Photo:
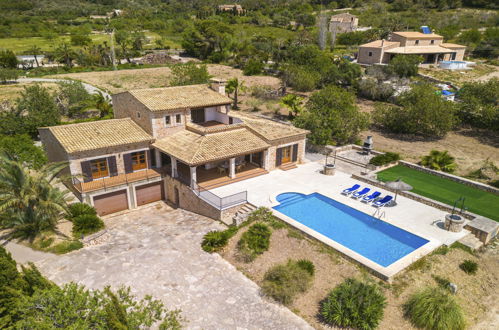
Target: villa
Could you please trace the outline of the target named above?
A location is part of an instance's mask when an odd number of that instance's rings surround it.
[[[353,32],[357,30],[358,26],[358,18],[354,15],[347,13],[340,13],[332,16],[330,20],[329,31],[331,32],[342,33]]]
[[[388,64],[396,55],[419,55],[423,57],[423,64],[432,64],[436,65],[441,61],[463,61],[466,46],[449,43],[444,43],[442,36],[432,33],[426,27],[422,30],[426,33],[418,32],[393,32],[389,40],[376,40],[359,46],[357,61],[361,64],[369,65],[374,64]]]
[[[80,200],[94,206],[100,216],[136,207],[159,200],[166,200],[185,209],[220,220],[228,214],[234,214],[231,208],[246,204],[246,191],[222,198],[208,191],[213,188],[265,174],[276,169],[290,170],[304,160],[306,137],[308,131],[264,118],[230,111],[231,99],[225,95],[225,81],[214,79],[210,85],[200,85],[134,90],[112,95],[115,119],[42,128],[38,131],[50,161],[65,161],[70,163],[66,174],[73,178],[66,184]]]

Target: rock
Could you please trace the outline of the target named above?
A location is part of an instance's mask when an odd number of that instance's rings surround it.
[[[452,294],[457,294],[458,288],[457,284],[453,283],[449,283],[449,288]]]

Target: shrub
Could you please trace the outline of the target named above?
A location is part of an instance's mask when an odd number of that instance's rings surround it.
[[[206,234],[203,239],[201,246],[204,251],[210,253],[216,252],[220,250],[227,245],[230,238],[237,232],[238,228],[234,226],[232,226],[227,229],[223,231],[211,231]]]
[[[83,248],[83,243],[77,240],[72,240],[74,241],[64,241],[50,248],[49,251],[54,253],[57,254],[62,254],[69,253],[69,252]]]
[[[246,262],[252,261],[259,255],[268,250],[270,242],[271,231],[268,226],[262,223],[256,223],[249,228],[241,237],[238,243],[238,249],[240,253],[240,257]]]
[[[262,206],[251,213],[248,218],[248,223],[257,221],[261,221],[266,223],[273,228],[276,229],[284,228],[286,225],[275,216],[273,214],[271,210]]]
[[[248,76],[261,74],[264,67],[263,63],[259,60],[255,59],[250,59],[245,65],[243,70],[243,74]]]
[[[292,302],[297,294],[304,292],[310,287],[313,277],[313,265],[309,260],[294,261],[289,259],[286,264],[277,265],[271,268],[265,273],[262,288],[263,292],[277,301],[286,305],[292,303]]]
[[[310,275],[314,275],[315,271],[315,265],[309,260],[305,259],[301,259],[297,261],[297,263],[298,267],[302,268],[302,269],[307,271]]]
[[[443,152],[436,150],[432,150],[429,155],[422,157],[421,164],[422,165],[430,168],[436,170],[450,173],[454,172],[457,166],[455,162],[455,158],[448,153],[448,151],[443,151]]]
[[[404,306],[404,312],[406,317],[408,317],[414,326],[425,329],[438,330],[445,330],[450,329],[457,330],[465,328],[465,319],[461,308],[453,296],[448,292],[439,288],[428,287],[412,295]]]
[[[68,220],[73,221],[73,219],[82,215],[97,215],[95,208],[88,204],[79,202],[70,205],[69,208]]]
[[[423,60],[422,56],[414,55],[402,55],[400,56],[395,56],[390,62],[387,67],[387,71],[392,74],[394,74],[400,77],[408,77],[417,75],[418,71],[418,66]]]
[[[366,78],[368,79],[363,79],[359,81],[358,90],[358,95],[371,100],[378,101],[386,101],[394,95],[395,89],[389,84],[380,82],[376,80],[371,78]]]
[[[73,233],[75,236],[80,235],[85,235],[94,233],[104,228],[104,223],[97,215],[89,214],[83,214],[73,219]]]
[[[369,164],[375,165],[376,166],[380,166],[388,164],[392,162],[397,161],[401,159],[400,154],[392,152],[386,152],[388,153],[378,155],[370,159]]]
[[[475,262],[471,260],[464,260],[459,266],[461,270],[462,270],[466,273],[472,275],[476,274],[476,273],[478,269],[478,264]]]
[[[373,329],[377,327],[383,316],[386,300],[384,296],[376,285],[364,283],[352,278],[349,278],[332,290],[325,300],[321,304],[320,313],[324,321],[328,324],[343,327],[351,327],[361,329]]]

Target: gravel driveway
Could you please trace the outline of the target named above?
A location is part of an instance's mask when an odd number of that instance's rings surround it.
[[[150,294],[164,302],[170,309],[180,308],[185,319],[187,329],[309,329],[310,325],[287,309],[260,296],[258,286],[247,278],[217,254],[209,254],[202,251],[199,246],[203,236],[207,231],[221,228],[220,224],[207,218],[180,209],[174,210],[163,204],[157,204],[150,207],[141,209],[106,220],[107,232],[97,244],[60,257],[39,261],[37,265],[45,276],[59,284],[74,281],[85,285],[90,288],[101,288],[108,284],[114,287],[121,285],[130,286],[135,294],[140,296]]]

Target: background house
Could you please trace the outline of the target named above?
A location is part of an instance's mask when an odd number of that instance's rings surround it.
[[[358,26],[358,18],[354,15],[347,13],[340,13],[342,14],[333,15],[330,20],[329,31],[338,33],[353,32],[357,30]]]

